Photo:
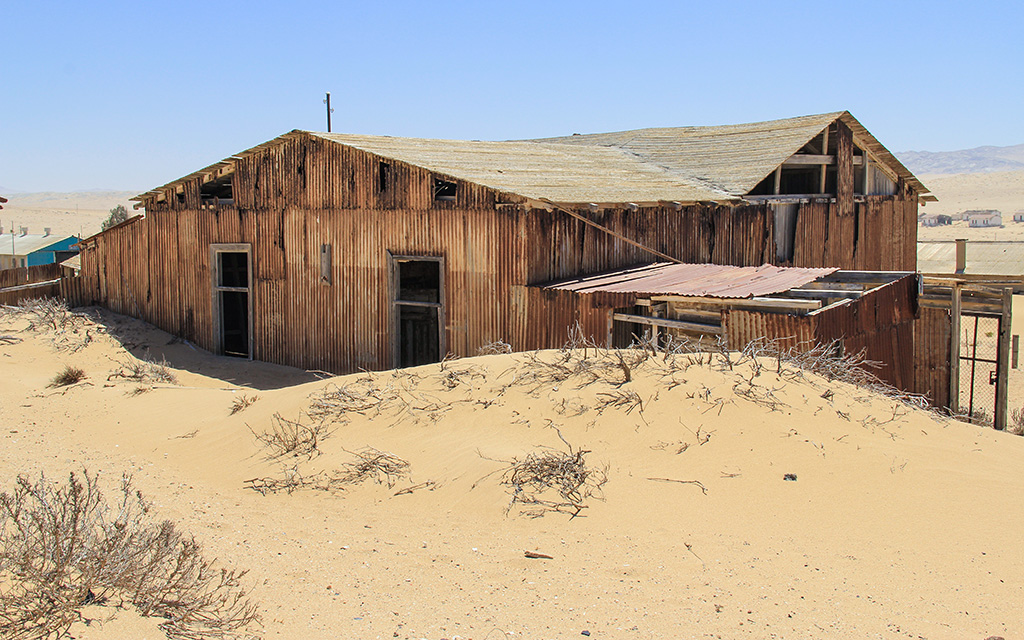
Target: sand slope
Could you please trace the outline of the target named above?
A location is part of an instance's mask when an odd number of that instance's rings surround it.
[[[0,347],[0,479],[7,487],[18,473],[58,475],[84,465],[112,480],[127,470],[164,515],[191,531],[224,563],[248,569],[254,597],[262,604],[267,638],[575,638],[587,630],[592,638],[820,637],[949,638],[1021,637],[1024,627],[1017,604],[1024,593],[1024,551],[1014,538],[1024,527],[1024,439],[945,420],[846,384],[769,368],[754,377],[748,363],[731,370],[721,361],[647,359],[630,367],[630,379],[605,355],[576,353],[568,366],[595,372],[562,377],[528,354],[486,356],[407,370],[320,380],[295,369],[210,356],[139,322],[96,311],[89,345],[75,352],[56,351],[48,334],[19,334],[26,341]],[[565,450],[560,434],[608,475],[601,500],[591,499],[579,518],[557,513],[527,518],[500,481],[505,462],[545,447]],[[390,487],[370,481],[335,493],[308,490],[264,495],[245,488],[248,478],[279,477],[294,464],[306,476],[339,468],[367,445],[408,460],[412,472]],[[341,390],[355,410],[342,413],[314,459],[270,462],[250,431],[269,429],[274,414],[306,421],[312,400],[325,390]],[[128,355],[121,343],[172,363],[180,383],[133,395],[136,383],[106,378]],[[149,622],[127,616],[77,631],[90,638],[132,637]],[[69,389],[47,389],[47,382],[65,362],[83,367],[91,378]],[[232,416],[229,408],[240,395],[259,395],[255,404]],[[0,320],[0,335],[24,328],[19,318]],[[544,352],[539,360],[555,364],[565,354]],[[551,560],[524,558],[527,549],[553,556]],[[401,495],[394,493],[429,481],[435,484]]]

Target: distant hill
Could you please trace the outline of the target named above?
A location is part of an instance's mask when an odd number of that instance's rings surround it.
[[[900,152],[895,155],[916,175],[929,174],[950,174],[998,172],[1024,170],[1024,144],[1001,147],[993,146],[984,146],[971,149],[943,152],[913,151]]]

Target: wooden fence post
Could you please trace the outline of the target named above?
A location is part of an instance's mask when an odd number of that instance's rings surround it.
[[[1012,288],[1004,288],[1002,299],[1002,313],[1000,321],[998,341],[996,396],[995,418],[994,425],[997,430],[1005,430],[1007,425],[1008,399],[1007,395],[1008,389],[1008,380],[1010,357],[1010,341],[1012,317]]]
[[[949,373],[949,400],[948,404],[950,412],[955,415],[959,413],[960,371],[960,342],[962,285],[958,282],[953,285],[952,292],[950,324],[950,350]]]

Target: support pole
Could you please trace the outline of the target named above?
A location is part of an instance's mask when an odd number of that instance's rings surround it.
[[[1010,354],[1010,343],[1012,316],[1012,288],[1003,288],[1003,308],[999,327],[997,365],[996,398],[995,416],[994,425],[997,430],[1005,430],[1007,425],[1008,396],[1007,398]]]
[[[329,134],[332,130],[331,119],[331,114],[333,110],[331,107],[331,97],[330,92],[327,92],[325,102],[326,106],[327,118],[327,131]]]
[[[950,351],[949,374],[949,411],[955,415],[959,413],[960,373],[960,345],[962,290],[962,284],[958,282],[953,285],[952,292],[950,324]]]

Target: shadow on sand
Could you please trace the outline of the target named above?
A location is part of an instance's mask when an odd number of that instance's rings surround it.
[[[140,320],[117,314],[106,309],[97,307],[87,307],[74,310],[88,314],[91,319],[104,327],[107,333],[135,357],[157,361],[165,360],[170,367],[256,390],[269,390],[289,387],[315,381],[324,378],[324,374],[317,374],[293,367],[233,357],[216,355]]]

